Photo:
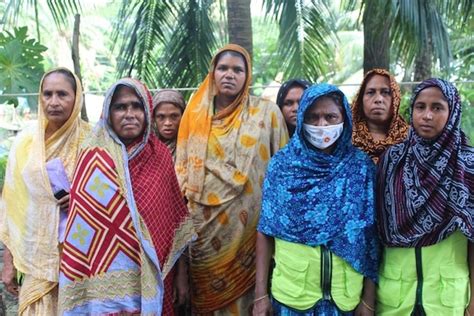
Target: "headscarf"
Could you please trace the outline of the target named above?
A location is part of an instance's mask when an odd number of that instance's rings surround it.
[[[350,108],[346,98],[337,87],[327,84],[320,84],[309,87],[303,94],[297,115],[297,128],[295,134],[286,147],[276,153],[269,165],[264,183],[262,209],[258,230],[264,234],[288,241],[313,246],[325,245],[333,252],[349,263],[356,271],[377,281],[378,257],[378,245],[376,234],[374,217],[374,183],[375,167],[369,157],[351,144],[352,122]],[[342,96],[344,109],[344,129],[332,154],[327,154],[312,147],[305,140],[303,130],[304,115],[317,99],[330,93],[336,93]]]
[[[408,125],[399,114],[399,110],[401,98],[400,88],[395,79],[386,69],[373,69],[366,74],[359,90],[352,104],[352,110],[354,126],[353,131],[353,144],[371,156],[376,164],[380,156],[386,149],[392,145],[399,143],[405,139],[408,133]],[[391,108],[393,112],[393,116],[388,129],[388,133],[385,139],[377,141],[373,139],[369,131],[363,109],[363,98],[367,84],[374,75],[380,75],[389,78],[392,97],[392,101]]]
[[[121,197],[110,207],[125,207],[129,209],[135,231],[139,240],[141,249],[146,253],[148,260],[141,260],[142,265],[150,260],[158,272],[155,276],[161,285],[165,278],[165,303],[168,294],[172,296],[172,288],[167,288],[166,277],[187,245],[193,237],[192,223],[178,185],[171,156],[167,148],[151,131],[152,98],[146,86],[136,79],[124,78],[115,83],[106,93],[101,118],[94,130],[93,135],[85,145],[75,175],[73,188],[89,181],[94,174],[88,168],[94,166],[112,178],[106,181],[106,187],[116,191],[112,195]],[[110,110],[114,94],[122,85],[133,89],[143,104],[145,115],[145,131],[132,144],[125,146],[112,128]],[[150,279],[150,284],[141,286],[145,292],[142,298],[142,313],[147,313],[151,305],[155,312],[161,304],[159,297],[149,305],[144,305],[144,300],[154,300],[154,297],[150,298],[150,293],[163,293],[163,288],[153,289],[153,283]],[[79,187],[71,195],[72,203],[91,213],[98,212],[95,204],[82,202],[87,200],[86,191]],[[70,269],[68,265],[74,266],[83,261],[75,259],[74,247],[65,243],[61,267],[65,274]],[[73,208],[68,222],[67,235],[71,231],[76,214]],[[89,279],[102,277],[91,270],[82,276]],[[117,182],[118,186],[110,186],[108,182]],[[84,270],[89,271],[86,261]],[[144,273],[150,270],[142,267]]]
[[[391,247],[421,247],[436,244],[456,230],[460,230],[470,241],[474,241],[474,149],[469,145],[465,135],[460,128],[461,120],[461,103],[457,89],[450,83],[441,79],[429,79],[424,81],[415,88],[411,103],[411,110],[421,90],[431,87],[436,87],[440,89],[448,103],[450,114],[444,130],[435,140],[428,141],[417,135],[412,122],[408,138],[402,143],[392,147],[383,155],[378,167],[377,198],[380,237],[385,245]]]
[[[278,92],[276,102],[277,104],[280,108],[280,110],[283,106],[284,101],[288,93],[291,89],[296,87],[300,87],[304,90],[308,88],[311,84],[307,81],[303,79],[291,79],[282,84]]]
[[[212,60],[210,70],[206,78],[190,100],[181,120],[178,136],[176,167],[181,189],[187,192],[187,197],[196,201],[200,200],[204,182],[205,170],[204,165],[212,123],[212,121],[222,121],[222,133],[227,133],[229,128],[236,126],[249,97],[249,88],[251,81],[251,60],[247,51],[241,46],[234,44],[228,44],[219,50]],[[240,53],[243,57],[247,67],[246,76],[243,88],[232,103],[224,109],[215,115],[213,115],[213,101],[218,92],[214,79],[214,70],[221,53],[226,51],[232,51]],[[243,176],[246,176],[246,173],[250,166],[253,155],[246,154],[247,159],[241,159],[242,165],[238,166]],[[247,150],[242,145],[238,149],[242,151]],[[191,138],[193,142],[188,142]]]
[[[168,89],[162,89],[155,93],[153,97],[152,104],[153,102],[153,111],[155,110],[157,106],[161,103],[172,103],[183,111],[185,110],[186,104],[184,99],[182,95],[179,91]]]
[[[56,68],[45,73],[40,84],[38,112],[38,123],[28,127],[19,134],[11,148],[7,167],[3,192],[3,206],[1,210],[0,238],[12,253],[15,266],[18,270],[35,278],[54,282],[58,282],[59,258],[58,243],[59,207],[52,191],[46,167],[46,162],[54,158],[59,158],[64,166],[66,174],[71,182],[79,150],[80,144],[90,130],[89,124],[81,119],[80,115],[83,104],[82,86],[80,81],[72,72],[65,68]],[[76,86],[74,107],[70,116],[60,128],[45,141],[45,132],[48,124],[48,120],[43,111],[42,88],[45,78],[58,70],[69,72],[74,78]]]
[[[182,114],[184,112],[186,105],[185,101],[182,95],[179,91],[167,89],[162,89],[164,90],[160,90],[154,94],[152,102],[153,106],[152,115],[160,103],[170,103],[174,105],[180,109]],[[156,133],[159,138],[163,141],[171,152],[173,157],[175,155],[176,147],[176,139],[161,139],[156,128]]]
[[[250,58],[245,49],[237,45],[230,44],[219,50],[212,61],[209,73],[197,91],[192,97],[183,115],[178,134],[176,169],[181,189],[188,200],[188,204],[199,238],[192,244],[190,273],[194,288],[193,302],[193,311],[199,314],[211,313],[233,304],[235,313],[244,313],[241,302],[246,302],[247,293],[255,286],[255,269],[254,265],[256,232],[256,225],[260,214],[261,188],[269,160],[278,150],[286,144],[288,136],[280,110],[271,101],[249,95],[249,87],[251,80],[251,67]],[[220,57],[228,51],[238,52],[242,57],[246,70],[246,78],[242,89],[231,104],[214,115],[214,101],[218,91],[214,78],[214,69]]]

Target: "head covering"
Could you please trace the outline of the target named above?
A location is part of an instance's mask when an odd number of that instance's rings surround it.
[[[234,44],[228,44],[219,50],[211,61],[210,71],[201,85],[191,98],[182,118],[178,135],[176,166],[177,173],[181,188],[188,191],[188,198],[192,195],[194,200],[199,200],[203,189],[205,170],[203,165],[207,150],[212,121],[222,120],[223,134],[230,128],[235,127],[239,120],[243,109],[247,104],[252,70],[250,57],[247,51],[241,46]],[[215,115],[213,113],[213,102],[214,98],[218,93],[217,87],[214,81],[214,70],[220,56],[227,51],[232,51],[242,54],[246,67],[246,77],[243,88],[230,105]],[[247,155],[248,159],[243,159],[242,165],[243,176],[251,163],[252,155]],[[192,138],[192,142],[188,141]]]
[[[249,95],[249,87],[251,80],[251,69],[250,58],[244,48],[231,44],[222,48],[213,59],[209,73],[204,81],[189,102],[181,120],[178,136],[176,171],[181,188],[188,201],[188,205],[199,237],[192,245],[190,274],[193,285],[193,312],[197,314],[218,314],[229,306],[234,306],[235,314],[247,314],[248,298],[255,285],[255,265],[256,226],[260,213],[261,187],[266,169],[271,156],[285,144],[288,137],[281,112],[275,104],[267,100]],[[231,104],[214,115],[214,101],[218,91],[214,79],[214,69],[219,57],[227,51],[238,52],[244,60],[246,71],[245,83]]]
[[[81,120],[80,115],[83,104],[81,82],[71,71],[65,68],[56,68],[45,73],[40,83],[38,114],[38,123],[28,127],[18,134],[10,150],[3,191],[3,204],[0,210],[0,239],[12,253],[16,269],[28,275],[28,279],[32,279],[21,293],[29,296],[22,297],[19,310],[23,311],[27,308],[29,303],[34,302],[49,293],[57,284],[59,267],[58,230],[60,210],[52,191],[46,167],[46,162],[57,157],[62,163],[69,181],[72,180],[74,168],[77,160],[80,144],[86,136],[90,130],[89,124]],[[69,72],[74,79],[76,86],[74,107],[70,116],[64,124],[45,141],[45,136],[48,120],[43,111],[45,107],[42,96],[42,88],[45,78],[52,73]]]
[[[142,284],[140,309],[143,314],[154,312],[160,313],[163,296],[163,281],[193,236],[192,223],[179,189],[170,153],[151,131],[152,97],[145,85],[135,79],[125,78],[118,81],[107,91],[101,118],[94,130],[93,135],[85,145],[75,173],[71,194],[71,204],[61,265],[61,270],[64,282],[60,287],[60,299],[63,309],[73,313],[81,306],[92,307],[95,303],[86,297],[80,297],[85,285],[79,285],[85,278],[92,288],[94,281],[100,281],[104,288],[113,289],[110,275],[126,269],[129,261],[138,262],[140,269],[138,278],[147,278],[147,284]],[[114,94],[123,86],[133,89],[144,106],[145,118],[145,131],[130,146],[125,146],[112,128],[110,110]],[[80,251],[84,245],[79,246],[74,236],[77,232],[79,223],[82,231],[88,231],[87,243],[98,252],[84,260]],[[163,314],[167,314],[172,308],[172,291],[169,280],[174,278],[170,277],[165,280]],[[105,291],[101,295],[105,297],[109,292],[108,301],[110,309],[117,304],[118,308],[123,307],[129,300],[110,292]],[[102,234],[121,236],[109,241],[103,239],[101,234],[96,234],[89,227],[102,226]],[[113,247],[125,247],[121,256],[113,251]],[[99,224],[112,219],[115,224]],[[116,214],[110,218],[100,213]],[[114,262],[128,262],[115,267]],[[78,295],[76,300],[69,299],[72,295]],[[127,280],[123,278],[123,284],[127,285]],[[139,247],[131,247],[139,242]],[[146,256],[140,256],[143,250]]]
[[[164,103],[169,103],[173,104],[180,109],[182,114],[184,112],[186,105],[185,101],[182,95],[179,91],[167,89],[162,89],[164,90],[160,90],[154,94],[152,103],[153,107],[152,115],[159,104]],[[158,132],[158,128],[154,125],[155,132],[160,139],[160,140],[164,142],[170,151],[174,159],[176,152],[176,145],[177,139],[165,139],[161,138]]]
[[[408,133],[408,125],[399,114],[399,110],[401,98],[400,88],[395,79],[387,70],[381,69],[373,69],[366,74],[359,90],[352,104],[352,110],[354,126],[353,131],[353,144],[371,156],[375,163],[377,162],[380,156],[386,149],[392,145],[399,143],[405,139]],[[363,98],[366,86],[369,81],[374,75],[380,75],[388,78],[390,82],[390,88],[392,96],[392,103],[391,107],[393,111],[393,116],[389,126],[387,136],[385,139],[376,141],[372,137],[368,128],[366,119],[363,110]]]
[[[290,90],[291,89],[295,87],[300,87],[304,90],[309,87],[311,83],[303,79],[291,79],[282,84],[278,92],[276,102],[279,107],[282,108],[285,99],[287,95]]]
[[[184,99],[182,95],[179,91],[168,89],[163,89],[158,91],[154,94],[152,102],[153,106],[153,112],[160,103],[171,103],[178,107],[183,111],[185,110],[186,104]]]
[[[474,197],[473,193],[474,175],[474,149],[468,145],[467,138],[460,128],[461,120],[461,103],[457,89],[450,83],[441,79],[427,79],[416,87],[411,102],[411,110],[421,90],[431,87],[439,87],[448,103],[450,114],[443,132],[433,141],[425,140],[418,136],[412,124],[407,140],[402,143],[392,147],[383,155],[378,167],[377,196],[380,235],[385,245],[395,247],[418,247],[436,244],[456,230],[460,230],[470,241],[474,241]]]
[[[350,108],[346,98],[337,87],[327,84],[320,84],[309,87],[304,93],[297,114],[297,128],[295,134],[286,147],[276,153],[269,165],[264,183],[262,209],[258,230],[264,234],[288,241],[305,244],[310,246],[325,245],[333,252],[344,259],[358,272],[374,280],[377,280],[378,258],[378,245],[376,235],[374,217],[374,165],[368,156],[351,144],[352,122]],[[314,104],[317,99],[330,93],[340,94],[343,100],[344,112],[344,130],[338,141],[332,154],[327,154],[310,146],[304,138],[303,125],[305,112]]]

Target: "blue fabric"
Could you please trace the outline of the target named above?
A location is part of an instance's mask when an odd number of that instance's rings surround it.
[[[309,310],[301,311],[296,310],[281,303],[274,299],[272,299],[273,315],[284,316],[351,316],[355,314],[352,311],[348,312],[343,312],[339,310],[335,304],[330,301],[326,300],[322,300],[318,301],[316,305]]]
[[[297,129],[287,146],[277,152],[270,162],[264,184],[261,216],[258,229],[261,233],[288,241],[314,246],[323,245],[350,264],[358,272],[377,283],[379,255],[379,246],[376,230],[374,210],[374,189],[375,167],[371,159],[364,153],[351,144],[352,128],[351,110],[346,98],[337,87],[327,84],[319,84],[308,88],[303,94],[297,115]],[[327,154],[313,147],[304,139],[302,127],[305,113],[318,98],[332,92],[336,92],[342,96],[344,108],[344,130],[332,154]]]

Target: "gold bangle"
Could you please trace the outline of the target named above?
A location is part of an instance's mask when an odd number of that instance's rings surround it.
[[[263,300],[263,299],[268,297],[268,294],[266,294],[262,296],[256,299],[255,298],[253,302],[255,303],[261,300]]]
[[[375,308],[370,306],[370,305],[366,303],[362,298],[361,300],[362,304],[370,311],[375,312]]]

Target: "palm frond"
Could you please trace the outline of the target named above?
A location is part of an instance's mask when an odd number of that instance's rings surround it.
[[[182,13],[176,22],[176,28],[173,29],[173,33],[164,51],[161,66],[163,70],[159,79],[160,86],[183,87],[194,87],[200,82],[207,73],[209,68],[209,63],[216,48],[224,43],[218,41],[215,35],[215,24],[212,20],[213,1],[207,0],[194,0],[182,5],[178,11]]]
[[[52,0],[47,0],[46,3],[49,10],[58,28],[67,24],[67,21],[75,14],[81,12],[81,5],[80,0],[66,0],[62,1]],[[11,0],[6,2],[4,13],[1,20],[1,24],[13,26],[17,23],[19,15],[23,12],[27,11],[28,7],[36,8],[40,5],[39,0]]]
[[[427,42],[431,41],[433,48],[434,57],[438,60],[443,68],[448,69],[452,58],[452,50],[450,44],[448,26],[452,30],[462,28],[472,12],[472,0],[449,1],[407,0],[391,0],[395,5],[395,16],[394,27],[392,31],[393,41],[397,49],[396,54],[403,57],[407,64],[411,64]]]
[[[80,0],[64,0],[60,1],[54,0],[47,0],[47,5],[57,26],[60,27],[66,24],[69,19],[74,15],[81,12],[81,5]],[[32,2],[36,2],[36,6],[38,1],[39,0],[32,0]]]
[[[331,55],[331,47],[330,42],[336,40],[334,33],[334,21],[326,1],[311,1],[309,4],[302,0],[298,0],[278,1],[264,1],[264,6],[266,6],[267,14],[279,23],[280,35],[279,41],[280,45],[278,51],[280,59],[284,61],[280,70],[283,71],[286,78],[293,77],[304,77],[312,81],[316,81],[326,76]]]
[[[169,1],[139,1],[141,0],[128,1],[124,0],[118,14],[118,18],[115,24],[115,31],[112,35],[113,43],[119,43],[118,76],[136,76],[145,82],[150,85],[154,85],[157,81],[158,58],[160,46],[165,44],[166,36],[169,29],[169,21],[174,18],[174,7]]]

